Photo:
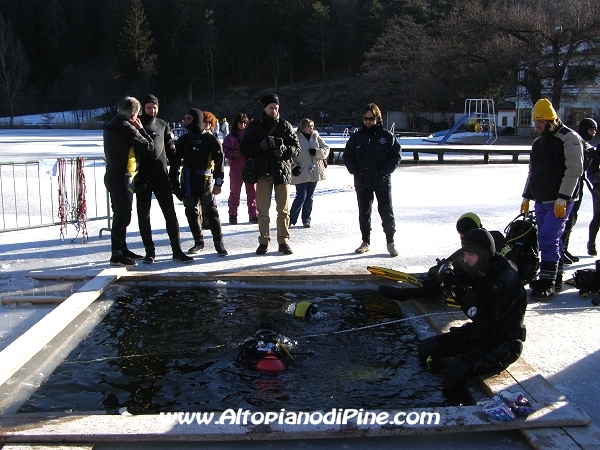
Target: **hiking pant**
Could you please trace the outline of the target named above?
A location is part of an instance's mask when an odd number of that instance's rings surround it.
[[[378,206],[378,211],[382,221],[382,226],[386,236],[387,243],[394,243],[395,225],[395,220],[393,211],[391,190],[364,190],[356,191],[359,211],[359,223],[363,242],[370,243],[371,223],[372,206],[374,198],[376,195]]]
[[[271,202],[272,193],[274,190],[277,215],[276,223],[277,229],[277,240],[278,244],[288,243],[290,238],[289,231],[289,214],[290,184],[282,184],[274,185],[272,176],[263,176],[258,178],[257,185],[257,203],[259,226],[259,244],[268,244],[270,241],[270,220],[269,213]]]
[[[561,237],[564,233],[567,220],[573,208],[573,202],[567,202],[566,216],[562,218],[557,218],[554,213],[554,203],[543,203],[535,202],[535,216],[538,229],[538,237],[541,262],[550,262],[558,264],[562,256],[563,248]]]

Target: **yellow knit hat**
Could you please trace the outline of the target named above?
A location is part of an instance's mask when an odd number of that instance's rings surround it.
[[[553,120],[557,119],[557,114],[550,101],[544,98],[542,98],[535,103],[533,111],[533,120]]]

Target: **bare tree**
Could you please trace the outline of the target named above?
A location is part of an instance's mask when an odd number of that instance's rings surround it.
[[[10,115],[10,126],[14,125],[14,111],[15,101],[23,88],[29,72],[29,64],[21,43],[14,35],[10,24],[0,14],[0,80],[9,105]]]
[[[216,59],[218,51],[218,34],[215,25],[214,11],[211,9],[205,10],[204,18],[204,22],[202,27],[200,36],[201,40],[201,47],[203,51],[206,69],[209,84],[208,86],[209,94],[211,97],[213,105],[216,100],[215,84],[216,72]]]
[[[580,81],[575,78],[584,76],[593,79],[594,73],[598,73],[600,54],[600,35],[598,31],[598,17],[600,13],[600,2],[596,0],[504,0],[493,3],[488,7],[478,5],[472,6],[464,17],[465,23],[471,23],[483,36],[495,33],[504,36],[505,45],[512,47],[513,61],[517,63],[520,74],[517,83],[526,88],[533,104],[544,95],[550,95],[554,108],[559,108],[566,83]]]
[[[287,52],[284,46],[281,42],[277,41],[277,42],[270,46],[267,53],[267,62],[269,66],[269,70],[273,72],[272,73],[274,77],[274,87],[277,88],[279,87],[279,79],[282,71],[284,67],[287,56]]]

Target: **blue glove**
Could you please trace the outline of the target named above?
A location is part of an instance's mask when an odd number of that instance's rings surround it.
[[[535,410],[530,403],[527,398],[524,397],[523,393],[519,392],[513,393],[509,391],[502,391],[499,395],[502,400],[507,404],[516,415],[527,415],[531,413]]]
[[[495,396],[491,398],[485,398],[478,401],[477,405],[483,405],[483,411],[490,417],[496,420],[505,422],[512,421],[515,417],[515,415],[509,406],[505,403],[503,399],[498,396]]]

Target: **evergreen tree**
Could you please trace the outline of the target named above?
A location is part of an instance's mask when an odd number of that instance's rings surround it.
[[[119,40],[117,45],[119,66],[121,73],[126,80],[134,81],[138,81],[148,76],[154,72],[154,56],[152,53],[152,48],[154,43],[148,22],[140,0],[132,0],[131,8],[125,20],[125,24],[119,36]]]

